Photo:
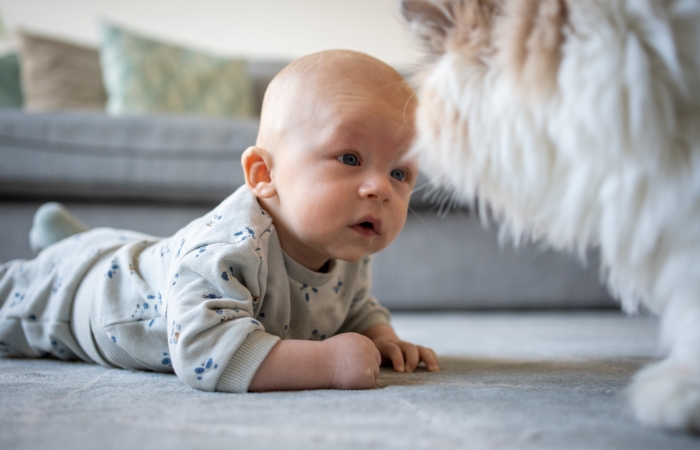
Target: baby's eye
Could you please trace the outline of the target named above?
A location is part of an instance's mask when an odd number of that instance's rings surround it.
[[[390,172],[391,177],[399,181],[404,181],[406,178],[406,172],[403,170],[399,169],[395,169]]]
[[[344,154],[340,156],[337,159],[343,163],[350,166],[355,166],[359,165],[359,161],[357,156],[353,154]]]

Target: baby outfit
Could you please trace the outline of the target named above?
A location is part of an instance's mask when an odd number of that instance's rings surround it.
[[[354,263],[331,259],[327,273],[311,272],[284,253],[270,217],[244,185],[211,212],[187,225],[173,236],[164,239],[130,231],[100,228],[75,235],[48,247],[31,261],[15,260],[0,266],[0,353],[37,357],[51,355],[63,359],[80,359],[109,366],[176,373],[180,379],[193,388],[211,391],[245,392],[260,364],[279,339],[322,340],[342,332],[361,332],[374,325],[389,323],[389,314],[370,294],[370,256]]]

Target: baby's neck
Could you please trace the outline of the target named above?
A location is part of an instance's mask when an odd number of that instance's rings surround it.
[[[323,256],[310,251],[290,233],[288,231],[283,220],[278,217],[276,205],[262,198],[257,198],[258,202],[261,206],[271,218],[276,229],[280,244],[285,253],[292,259],[309,270],[321,273],[327,273],[331,267],[331,260]]]
[[[325,264],[319,268],[317,272],[322,273],[327,273],[329,270],[331,264],[329,263],[332,261],[328,260],[327,260]]]

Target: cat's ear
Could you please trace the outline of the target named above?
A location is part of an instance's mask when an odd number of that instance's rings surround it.
[[[410,30],[413,35],[428,54],[429,59],[433,60],[444,54],[447,40],[449,36],[455,28],[455,23],[450,5],[441,0],[401,0],[401,12]]]

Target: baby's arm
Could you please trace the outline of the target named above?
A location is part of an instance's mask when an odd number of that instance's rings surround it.
[[[412,372],[422,360],[425,364],[428,371],[433,372],[439,371],[439,367],[437,357],[432,349],[416,345],[400,340],[391,326],[384,324],[378,324],[367,329],[361,333],[371,339],[381,355],[383,362],[391,363],[395,371],[400,372]]]
[[[373,342],[366,337],[356,333],[344,333],[322,341],[284,340],[277,343],[259,367],[249,386],[249,391],[295,390],[318,389],[368,389],[373,387],[379,375],[380,354]]]

